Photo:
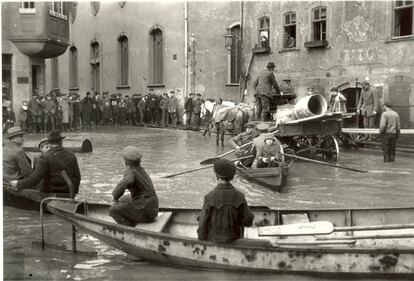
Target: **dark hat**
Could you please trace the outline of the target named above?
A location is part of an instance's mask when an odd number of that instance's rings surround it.
[[[90,92],[86,92],[87,97],[89,94],[90,96]]]
[[[254,128],[255,127],[253,123],[247,123],[246,125],[245,123],[245,128]]]
[[[16,136],[23,135],[25,134],[23,130],[22,131],[21,127],[15,126],[16,127],[11,127],[11,128],[7,130],[7,137],[8,139],[12,138]]]
[[[189,96],[194,96],[194,93],[190,93]]]
[[[385,101],[387,102],[384,102],[384,106],[392,108],[390,107],[393,107],[393,104],[389,101]]]
[[[335,87],[333,87],[329,90],[332,92],[338,92],[338,89]]]
[[[129,98],[129,95],[125,95],[125,98]]]
[[[236,172],[236,167],[234,163],[227,159],[220,159],[214,163],[214,171],[217,177],[224,179],[229,179],[229,180],[233,179]]]
[[[256,125],[257,130],[262,131],[267,131],[269,129],[269,125],[265,123],[260,123]]]
[[[48,141],[58,141],[63,139],[67,137],[65,136],[61,136],[60,131],[52,131],[47,138]]]
[[[274,62],[269,62],[266,67],[266,68],[270,69],[274,69],[275,67],[275,66]]]
[[[139,149],[135,146],[127,146],[123,149],[122,154],[124,159],[130,161],[136,161],[142,158],[142,156],[139,151]]]
[[[201,96],[201,94],[199,93],[197,93],[196,96]]]

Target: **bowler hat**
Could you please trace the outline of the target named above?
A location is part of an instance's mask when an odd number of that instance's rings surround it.
[[[12,138],[16,136],[23,135],[25,134],[23,130],[22,131],[21,127],[15,126],[16,127],[11,127],[11,128],[7,130],[7,137],[8,139]]]
[[[229,179],[229,180],[233,179],[236,172],[236,167],[234,163],[227,159],[220,159],[214,163],[214,171],[217,177],[224,179]]]
[[[127,146],[123,149],[122,153],[123,157],[125,160],[134,161],[138,160],[142,158],[142,155],[140,154],[139,149],[135,146]]]
[[[58,141],[63,139],[67,137],[65,136],[61,136],[60,131],[52,131],[47,138],[48,141]]]
[[[275,66],[274,62],[269,62],[266,67],[266,68],[270,69],[274,69],[275,67]]]
[[[260,123],[256,125],[257,130],[262,131],[267,131],[269,129],[269,125],[265,123]]]

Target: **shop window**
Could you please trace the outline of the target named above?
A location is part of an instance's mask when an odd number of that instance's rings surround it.
[[[118,39],[119,51],[119,85],[122,86],[129,85],[129,68],[128,47],[128,38],[124,35],[123,35]]]
[[[158,28],[154,28],[150,33],[150,49],[149,47],[150,52],[149,57],[150,55],[150,68],[149,70],[151,79],[150,84],[158,85],[163,84],[163,57],[164,53],[163,48],[164,48],[163,41],[163,34],[162,30]]]
[[[69,63],[69,74],[70,88],[73,89],[78,88],[78,55],[77,48],[73,46],[71,46],[69,54],[70,54]]]
[[[327,20],[327,11],[326,7],[321,6],[316,8],[312,10],[312,23],[313,41],[321,41],[326,40]]]
[[[268,17],[263,17],[259,19],[259,28],[258,32],[259,36],[259,48],[267,48],[271,45],[269,44],[270,36],[270,21]]]
[[[394,1],[394,10],[393,33],[393,37],[409,36],[413,35],[413,1]]]
[[[293,12],[289,12],[284,15],[284,31],[283,48],[295,48],[296,46],[296,13]]]

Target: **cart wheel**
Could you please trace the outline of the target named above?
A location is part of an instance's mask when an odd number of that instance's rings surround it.
[[[334,136],[326,136],[321,142],[320,146],[323,150],[322,155],[323,159],[337,161],[339,157],[339,147],[338,142]]]
[[[312,142],[311,138],[304,136],[300,136],[295,138],[295,154],[299,155],[306,156],[310,155],[312,152]]]

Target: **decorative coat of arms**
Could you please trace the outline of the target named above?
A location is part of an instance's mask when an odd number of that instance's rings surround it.
[[[94,16],[96,16],[99,10],[100,4],[100,2],[96,1],[92,1],[94,2],[90,2],[91,7],[91,11]]]

